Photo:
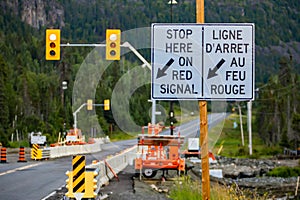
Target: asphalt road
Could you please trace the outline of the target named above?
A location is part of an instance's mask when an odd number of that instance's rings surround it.
[[[46,197],[54,191],[64,185],[67,178],[65,172],[72,169],[72,156],[57,159],[53,159],[40,161],[31,161],[29,158],[30,155],[26,155],[26,160],[29,162],[23,163],[18,163],[16,159],[17,155],[11,153],[7,155],[7,159],[8,163],[0,164],[0,199],[6,199],[13,200],[26,199],[35,200],[42,199]],[[92,163],[92,160],[102,160],[109,156],[134,145],[135,140],[133,140],[128,143],[124,141],[120,142],[104,144],[102,146],[102,151],[97,153],[86,155],[86,163],[87,165]]]
[[[18,157],[17,152],[14,154],[11,153],[7,155],[8,163],[0,164],[0,199],[8,199],[12,200],[27,199],[33,200],[38,199],[42,199],[46,197],[54,191],[63,186],[67,177],[65,174],[66,171],[71,170],[72,166],[72,157],[67,157],[42,161],[30,161],[28,153],[26,156],[28,162],[24,163],[18,163],[16,158]],[[94,160],[104,160],[108,155],[112,155],[136,144],[136,139],[128,140],[105,144],[102,145],[102,151],[97,153],[86,155],[86,164],[90,164]],[[199,119],[197,119],[184,124],[176,128],[180,130],[180,135],[187,137],[192,137],[196,136],[199,125]],[[222,121],[228,115],[224,113],[216,113],[208,115],[209,127],[212,127]],[[168,129],[165,134],[169,133]]]

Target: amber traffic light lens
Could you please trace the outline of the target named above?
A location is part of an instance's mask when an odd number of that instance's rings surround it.
[[[114,42],[113,41],[110,45],[111,48],[115,48],[116,47],[116,43]]]

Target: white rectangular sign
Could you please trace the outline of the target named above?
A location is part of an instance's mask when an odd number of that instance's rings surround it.
[[[151,52],[152,74],[152,98],[160,100],[170,100],[174,99],[189,100],[193,99],[206,100],[247,100],[254,99],[254,24],[152,24]]]

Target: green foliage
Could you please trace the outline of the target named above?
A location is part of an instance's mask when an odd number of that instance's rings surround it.
[[[280,67],[279,74],[271,77],[267,83],[259,91],[259,96],[254,107],[256,108],[256,127],[259,128],[260,137],[264,139],[265,143],[269,146],[280,144],[282,147],[293,148],[300,142],[299,122],[298,118],[300,107],[299,103],[300,98],[299,91],[300,91],[299,82],[300,80],[298,75],[294,71],[293,61],[283,57],[279,61]]]
[[[247,144],[249,143],[247,135],[247,124],[246,117],[243,115],[244,140],[245,146],[242,146],[240,127],[238,127],[235,129],[231,128],[234,121],[239,121],[239,116],[236,114],[232,114],[229,118],[225,119],[224,124],[222,128],[222,132],[219,138],[218,137],[213,153],[217,153],[219,149],[223,146],[220,155],[224,156],[233,157],[241,157],[262,158],[271,157],[283,153],[283,149],[280,145],[275,145],[269,146],[265,144],[263,139],[259,136],[259,132],[253,130],[252,135],[252,141],[253,147],[252,154],[253,155],[249,156],[249,149]],[[220,127],[216,126],[209,131],[209,135],[214,135],[215,131],[219,131]],[[253,121],[255,118],[253,116]]]
[[[252,190],[241,190],[238,186],[233,184],[229,187],[221,185],[216,184],[212,184],[211,187],[210,195],[210,199],[215,200],[220,200],[237,199],[241,200],[252,199],[266,199],[265,195],[262,197],[257,194]],[[185,177],[182,181],[182,179],[177,180],[174,185],[170,192],[169,197],[174,200],[201,200],[202,198],[202,192],[201,183],[198,182],[200,181],[192,181],[189,177]]]
[[[18,142],[17,141],[11,142],[10,141],[7,147],[15,148],[24,147],[29,147],[29,141],[27,140],[22,140]]]
[[[119,131],[114,131],[113,134],[110,134],[110,140],[113,141],[126,140],[135,138],[135,134],[129,134]]]
[[[198,200],[202,199],[201,184],[200,186],[199,182],[195,182],[191,180],[188,178],[186,178],[186,179],[182,181],[180,180],[175,182],[175,185],[170,192],[170,198],[174,200],[187,200],[185,199],[194,200]]]
[[[285,167],[279,167],[275,168],[266,174],[267,176],[278,177],[285,177],[283,178],[291,177],[295,177],[300,176],[300,167],[289,167],[283,166]]]
[[[0,30],[0,138],[1,142],[7,144],[11,133],[18,131],[24,135],[32,131],[41,131],[49,134],[54,141],[57,133],[63,130],[63,124],[66,123],[66,128],[72,127],[73,123],[72,108],[76,102],[72,97],[73,86],[76,75],[82,63],[92,48],[76,48],[72,47],[62,48],[62,61],[44,61],[45,29],[51,27],[61,27],[62,43],[99,43],[105,40],[105,29],[110,28],[119,28],[123,31],[143,27],[149,27],[152,23],[171,22],[170,5],[164,0],[152,1],[148,0],[134,1],[129,0],[117,1],[113,0],[101,1],[83,1],[58,0],[53,9],[52,2],[43,0],[47,22],[44,27],[34,28],[22,21],[23,4],[12,4],[7,1],[1,3]],[[299,78],[295,76],[287,76],[287,80],[298,80],[291,83],[281,83],[282,76],[273,76],[278,70],[282,74],[296,74],[300,72],[296,61],[291,71],[280,68],[279,55],[293,53],[295,58],[298,53],[300,37],[299,33],[300,11],[300,1],[279,1],[269,0],[258,3],[249,0],[241,1],[226,1],[205,1],[205,21],[213,23],[255,22],[256,54],[256,82],[263,82],[268,81],[268,90],[258,94],[265,99],[258,104],[257,127],[264,127],[260,133],[268,145],[280,142],[281,135],[285,130],[290,144],[291,135],[296,135],[299,139],[299,104],[290,104],[294,112],[288,117],[286,110],[274,109],[281,103],[286,106],[288,101],[283,98],[286,93],[279,97],[280,91],[289,91],[292,95],[289,102],[299,102]],[[118,62],[113,62],[105,72],[105,79],[101,80],[97,88],[96,101],[101,103],[106,98],[110,98],[116,84],[120,78],[138,64],[135,57],[126,54],[126,60]],[[134,120],[137,125],[145,125],[150,121],[149,112],[151,104],[147,102],[150,92],[150,83],[136,90],[129,101],[130,107],[130,116],[123,116]],[[172,22],[185,23],[195,22],[195,1],[184,0],[172,7]],[[98,119],[86,119],[99,121],[106,134],[110,125],[116,126],[112,113],[97,109],[96,111]],[[63,91],[60,84],[64,79],[69,82],[67,90]],[[146,59],[150,60],[150,49],[141,51]],[[281,125],[288,118],[292,120],[289,127]],[[63,12],[62,17],[55,18],[55,14]],[[136,80],[129,80],[127,84],[134,83]],[[120,101],[120,106],[124,106],[124,101]],[[175,103],[175,110],[179,105]],[[273,95],[269,92],[274,89]],[[274,125],[281,124],[279,128]],[[238,137],[238,131],[234,137]],[[239,155],[246,152],[238,152]],[[272,118],[269,113],[273,113]],[[290,49],[288,53],[286,49]]]
[[[239,157],[244,156],[250,155],[249,154],[248,148],[244,147],[239,147],[235,156]]]

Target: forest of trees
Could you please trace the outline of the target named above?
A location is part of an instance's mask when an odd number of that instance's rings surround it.
[[[92,48],[66,48],[62,50],[62,59],[58,61],[45,61],[45,30],[51,27],[60,28],[62,33],[62,42],[83,43],[98,43],[104,41],[106,28],[120,28],[122,31],[142,27],[149,27],[154,21],[163,23],[171,21],[169,0],[95,0],[91,1],[57,0],[56,2],[63,10],[63,19],[58,19],[54,23],[35,28],[22,21],[22,17],[24,9],[22,1],[15,0],[17,7],[10,7],[9,1],[1,2],[0,33],[0,141],[7,146],[12,133],[17,133],[25,140],[29,131],[41,131],[53,139],[66,128],[71,128],[74,123],[72,113],[72,94],[75,77],[81,64]],[[299,86],[300,60],[300,25],[300,1],[270,0],[257,3],[250,0],[223,0],[221,1],[205,1],[205,22],[210,23],[231,23],[248,22],[255,23],[256,63],[256,86],[259,90],[254,105],[256,116],[256,125],[262,129],[258,131],[269,145],[279,144],[287,146],[294,145],[300,140],[300,116],[300,90]],[[113,63],[105,72],[106,79],[101,82],[97,88],[96,101],[101,102],[107,98],[111,98],[112,89],[120,78],[138,63],[129,57]],[[150,121],[149,114],[150,104],[144,104],[150,97],[150,85],[146,85],[142,88],[137,90],[130,101],[131,109],[131,116],[138,125],[145,125]],[[178,4],[172,6],[172,21],[178,23],[195,23],[195,0],[178,0]],[[115,124],[111,112],[105,112],[101,109],[96,109],[98,120],[105,134],[109,129],[109,124]],[[47,1],[44,7],[47,16],[53,15],[51,1]],[[65,79],[68,83],[68,90],[63,90],[61,84]],[[143,55],[149,60],[149,51],[145,50]],[[29,2],[36,0],[25,0]]]
[[[284,57],[280,59],[279,63],[280,65],[279,73],[270,77],[268,82],[259,88],[257,102],[256,101],[257,108],[256,112],[257,118],[256,122],[258,127],[263,127],[257,130],[268,146],[279,144],[285,147],[294,148],[298,146],[300,141],[300,120],[299,105],[300,95],[299,93],[300,89],[299,74],[294,73],[294,67],[292,56],[288,59]]]

